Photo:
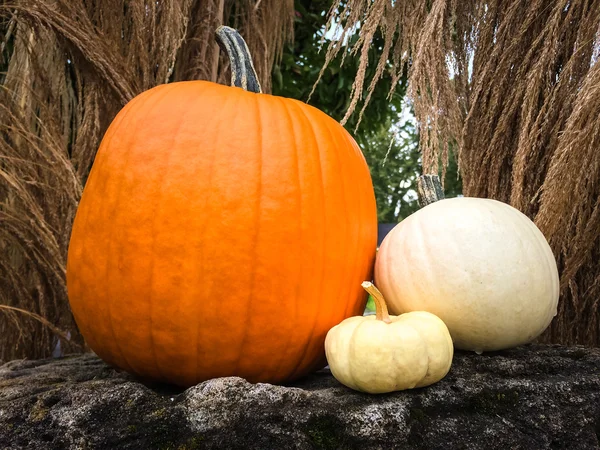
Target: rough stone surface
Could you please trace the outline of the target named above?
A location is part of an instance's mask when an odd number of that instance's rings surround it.
[[[568,348],[553,346],[527,346],[513,350],[491,354],[457,353],[450,373],[444,380],[428,388],[376,396],[356,393],[340,385],[328,371],[321,371],[290,386],[251,384],[240,378],[224,378],[207,381],[184,391],[166,386],[148,386],[110,368],[93,355],[38,361],[13,361],[0,367],[0,449],[271,449],[391,449],[600,449],[600,349]]]

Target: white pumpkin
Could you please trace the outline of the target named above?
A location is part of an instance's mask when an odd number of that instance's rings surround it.
[[[453,356],[453,344],[447,328],[443,322],[433,314],[425,312],[413,312],[397,316],[389,316],[381,293],[368,281],[362,285],[374,297],[377,308],[377,315],[373,316],[348,318],[332,328],[327,334],[325,342],[326,357],[332,373],[338,381],[350,388],[367,393],[383,393],[426,386],[441,380],[449,371]]]
[[[391,313],[398,314],[419,310],[429,311],[441,318],[448,327],[456,348],[478,352],[506,349],[530,342],[543,332],[556,314],[559,294],[559,278],[554,256],[544,236],[530,219],[510,205],[490,199],[468,198],[452,198],[431,203],[402,221],[386,236],[378,252],[375,269],[375,281],[386,299]]]

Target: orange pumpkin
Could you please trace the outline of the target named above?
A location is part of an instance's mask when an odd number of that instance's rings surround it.
[[[187,386],[219,376],[241,376],[253,382],[280,382],[300,377],[325,365],[324,342],[327,331],[345,318],[362,313],[366,299],[359,282],[370,278],[376,250],[376,206],[369,171],[359,147],[342,126],[319,110],[298,101],[201,81],[160,85],[132,99],[116,117],[102,140],[75,218],[68,255],[67,284],[73,314],[90,347],[106,362],[145,378]],[[234,84],[259,90],[245,44],[233,29],[223,28],[217,33],[230,54]]]

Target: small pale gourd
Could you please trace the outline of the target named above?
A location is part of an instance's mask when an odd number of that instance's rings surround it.
[[[427,386],[441,380],[448,372],[451,366],[453,355],[453,343],[449,332],[443,321],[432,313],[417,311],[395,316],[389,316],[383,296],[371,282],[363,282],[362,287],[373,296],[376,306],[376,315],[353,317],[346,319],[331,329],[326,336],[325,345],[327,359],[332,373],[339,382],[352,389],[373,394],[390,392]]]

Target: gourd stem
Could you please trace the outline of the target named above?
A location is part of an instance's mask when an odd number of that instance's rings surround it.
[[[252,60],[247,44],[237,30],[226,26],[219,26],[215,32],[218,45],[226,52],[229,58],[231,69],[231,86],[238,87],[250,92],[258,93],[262,93],[262,90]]]
[[[373,298],[375,303],[376,309],[376,319],[382,321],[386,323],[392,323],[390,318],[385,300],[381,292],[369,281],[362,282],[362,286]]]
[[[425,174],[419,177],[417,181],[418,200],[421,207],[424,207],[439,200],[444,199],[444,192],[438,175]]]

